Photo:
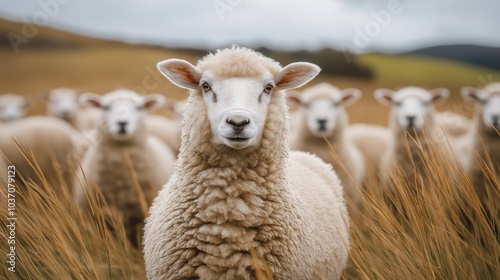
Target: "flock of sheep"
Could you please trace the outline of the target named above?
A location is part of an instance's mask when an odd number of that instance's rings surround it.
[[[21,95],[5,94],[0,97],[0,164],[14,164],[23,180],[46,181],[56,189],[70,193],[83,211],[89,211],[87,193],[98,187],[107,203],[122,212],[128,239],[137,246],[142,242],[148,279],[252,279],[255,275],[255,264],[249,252],[252,248],[270,268],[276,279],[309,279],[314,275],[327,279],[339,279],[347,263],[349,244],[349,213],[361,204],[363,184],[371,170],[377,171],[382,185],[391,190],[391,171],[411,163],[414,168],[425,168],[413,162],[418,153],[437,150],[445,153],[470,175],[480,198],[485,199],[490,182],[485,179],[476,157],[490,159],[498,175],[500,158],[500,83],[493,83],[481,89],[467,87],[462,90],[464,99],[477,103],[477,110],[473,120],[449,113],[436,113],[434,105],[445,101],[450,93],[445,89],[426,90],[412,86],[398,90],[380,89],[375,92],[376,100],[391,108],[389,127],[361,124],[350,125],[344,108],[355,103],[362,96],[358,89],[339,89],[324,82],[300,92],[291,90],[310,82],[321,70],[314,64],[298,62],[283,67],[275,61],[249,49],[234,46],[205,56],[195,66],[184,60],[170,59],[158,63],[159,70],[174,84],[189,91],[188,100],[167,106],[178,115],[172,119],[147,113],[165,106],[165,97],[155,94],[142,96],[123,88],[102,96],[90,93],[79,95],[72,89],[56,89],[43,96],[47,103],[47,116],[22,117],[26,101]],[[31,166],[18,148],[18,144],[36,158],[42,174]],[[146,222],[139,206],[141,197],[140,192],[151,206]],[[419,172],[407,172],[398,175],[411,177]],[[289,112],[289,106],[298,108]]]

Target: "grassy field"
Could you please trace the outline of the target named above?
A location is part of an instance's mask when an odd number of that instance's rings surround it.
[[[350,233],[351,239],[350,261],[342,279],[361,279],[365,280],[380,279],[455,279],[494,280],[500,278],[500,245],[496,229],[500,228],[500,206],[497,199],[500,195],[500,189],[494,187],[490,194],[492,199],[481,205],[468,178],[460,170],[437,159],[443,157],[439,150],[429,154],[423,153],[423,163],[433,171],[426,175],[432,183],[427,185],[415,182],[406,182],[393,177],[395,191],[389,195],[381,189],[379,183],[374,179],[365,186],[364,198],[359,213],[351,213]],[[0,268],[0,279],[146,279],[141,250],[133,247],[127,240],[119,213],[108,206],[99,194],[87,193],[92,212],[88,216],[81,213],[68,193],[55,193],[53,188],[46,183],[38,184],[18,185],[16,205],[16,244],[17,252],[16,273],[9,272],[5,263]],[[8,235],[6,210],[1,210],[0,215],[0,238],[5,241]],[[495,185],[500,185],[500,177],[491,173],[491,163],[483,170]],[[258,272],[260,265],[255,265],[257,279],[272,279],[267,270]],[[0,254],[6,256],[9,252],[8,246],[0,246]],[[6,197],[8,191],[3,186],[0,190],[0,197]],[[254,263],[262,263],[255,255]],[[320,275],[316,278],[311,275],[311,279],[324,279]]]

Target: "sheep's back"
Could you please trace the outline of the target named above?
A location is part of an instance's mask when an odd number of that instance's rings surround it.
[[[343,195],[343,189],[339,179],[330,166],[315,156],[304,152],[291,152],[287,172],[291,193],[297,196],[297,200],[300,200],[305,208],[301,209],[305,214],[304,226],[313,228],[314,230],[309,238],[314,238],[315,242],[313,258],[315,265],[314,270],[319,278],[332,279],[338,279],[346,265],[349,242],[349,238],[347,230],[349,221],[349,217]]]

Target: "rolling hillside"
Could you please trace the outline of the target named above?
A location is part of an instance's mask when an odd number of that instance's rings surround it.
[[[35,102],[37,92],[56,87],[72,87],[84,91],[103,93],[122,87],[134,89],[142,93],[158,92],[175,99],[185,98],[186,93],[163,78],[156,69],[156,62],[173,57],[182,58],[192,62],[203,55],[205,51],[169,49],[147,46],[129,45],[117,42],[110,42],[46,28],[39,28],[37,35],[21,47],[17,55],[5,40],[8,32],[20,32],[22,26],[17,23],[0,21],[0,56],[2,63],[0,70],[0,93],[11,92],[29,95]],[[460,87],[467,85],[478,86],[500,79],[500,72],[493,70],[445,60],[406,55],[393,55],[370,54],[353,57],[360,66],[372,72],[372,79],[328,75],[322,74],[314,80],[312,84],[324,81],[332,83],[341,88],[356,87],[362,90],[364,95],[360,101],[349,109],[352,122],[368,122],[386,124],[387,109],[376,102],[372,96],[372,92],[379,87],[395,88],[411,85],[426,87],[448,87],[452,93],[450,100],[441,109],[457,108],[455,104],[463,104],[458,94]],[[345,63],[343,54],[333,60],[324,56],[331,52],[310,53],[303,57],[298,54],[272,51],[277,59],[282,62],[301,60]],[[43,113],[45,107],[38,100],[31,109],[31,113]],[[47,47],[58,41],[56,48]],[[319,63],[324,69],[329,66]]]

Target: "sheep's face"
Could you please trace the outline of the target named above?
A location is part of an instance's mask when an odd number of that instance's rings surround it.
[[[479,104],[479,112],[486,127],[487,128],[493,131],[497,131],[500,130],[500,84],[495,87],[495,83],[482,89],[478,89],[470,87],[466,87],[462,88],[461,93],[465,100],[475,103]]]
[[[111,100],[103,104],[104,122],[109,133],[117,140],[126,140],[132,137],[136,131],[138,121],[143,118],[143,113],[141,105],[128,99],[118,99],[114,100]]]
[[[131,139],[138,133],[144,133],[137,128],[144,126],[144,121],[145,111],[154,110],[163,104],[164,98],[160,95],[154,94],[142,97],[131,91],[125,90],[118,90],[101,97],[92,93],[83,94],[80,98],[81,103],[86,106],[91,106],[103,110],[103,117],[102,122],[103,133],[110,135],[115,141],[125,141]]]
[[[486,125],[488,125],[496,130],[500,130],[500,94],[494,94],[496,95],[491,95],[485,102],[483,106],[483,120]]]
[[[392,106],[392,115],[399,127],[409,131],[420,130],[424,127],[425,123],[433,120],[434,105],[445,101],[449,94],[448,90],[443,88],[436,89],[429,91],[419,88],[409,87],[396,92],[386,89],[380,89],[375,92],[375,96],[380,103],[388,106]]]
[[[267,111],[276,90],[293,88],[303,85],[316,76],[320,70],[318,66],[308,63],[293,63],[283,68],[274,75],[264,67],[258,75],[223,75],[215,75],[210,70],[202,71],[184,60],[171,59],[158,63],[158,68],[169,80],[181,87],[193,89],[192,93],[201,95],[206,105],[207,111],[207,117],[210,123],[212,135],[211,142],[217,146],[221,145],[244,152],[250,152],[260,146],[261,140],[267,117]]]
[[[75,91],[68,89],[57,89],[42,97],[47,101],[47,112],[51,115],[66,120],[74,117],[77,113],[79,107],[77,94]]]
[[[26,113],[26,109],[29,103],[24,97],[14,94],[5,94],[0,96],[0,121],[5,122],[10,122],[24,117]]]
[[[313,135],[317,137],[323,137],[324,134],[328,138],[333,134],[336,127],[343,121],[344,107],[354,104],[361,96],[361,92],[356,89],[350,89],[340,90],[328,84],[321,84],[310,88],[299,94],[289,96],[288,99],[293,102],[296,102],[300,104],[305,113],[305,119],[308,128]]]
[[[265,125],[268,107],[270,103],[272,91],[275,86],[273,77],[268,72],[260,78],[237,77],[224,79],[218,78],[213,78],[210,73],[205,72],[200,81],[203,96],[207,109],[207,114],[211,125],[212,133],[212,142],[215,144],[222,144],[235,149],[240,149],[257,146],[260,142],[264,125]]]
[[[308,104],[304,104],[306,113],[307,125],[312,134],[318,137],[322,137],[324,133],[327,137],[331,135],[336,125],[336,120],[340,112],[339,105],[336,101],[325,99],[320,99],[312,101]]]

